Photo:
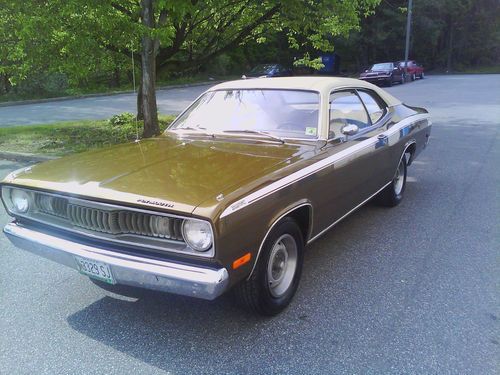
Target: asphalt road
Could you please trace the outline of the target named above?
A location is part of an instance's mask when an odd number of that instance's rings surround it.
[[[136,95],[132,93],[106,96],[84,98],[68,100],[0,107],[0,127],[51,123],[55,122],[64,121],[96,119],[106,119],[116,114],[127,112],[136,113]],[[160,90],[157,91],[157,103],[159,112],[163,114],[178,114],[199,95],[212,85],[202,85],[198,86]]]
[[[0,372],[7,374],[247,374],[498,374],[500,366],[500,230],[499,226],[500,146],[498,135],[500,124],[500,76],[452,76],[429,79],[389,89],[410,104],[426,106],[434,116],[433,134],[429,146],[409,169],[409,177],[404,201],[396,208],[388,209],[369,204],[357,211],[308,248],[301,285],[291,306],[279,316],[268,319],[253,316],[234,306],[228,296],[209,302],[174,296],[153,294],[137,300],[114,296],[97,288],[77,272],[15,249],[0,235]],[[0,161],[1,176],[22,165]],[[7,223],[9,218],[1,211],[0,225]]]

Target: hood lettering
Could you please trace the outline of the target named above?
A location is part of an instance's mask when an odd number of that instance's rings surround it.
[[[155,201],[143,199],[138,199],[137,202],[140,203],[157,206],[169,208],[173,208],[174,206],[174,204],[166,202]]]

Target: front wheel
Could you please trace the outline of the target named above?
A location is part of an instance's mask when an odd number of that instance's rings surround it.
[[[407,172],[407,164],[406,155],[404,154],[399,164],[393,179],[389,185],[383,190],[379,193],[376,199],[378,204],[388,207],[393,207],[398,205],[402,201],[405,188],[406,184]]]
[[[303,261],[303,250],[304,246],[302,232],[293,218],[285,218],[273,229],[264,243],[261,253],[254,270],[250,277],[236,286],[234,292],[237,301],[245,307],[259,314],[269,316],[276,315],[288,306],[298,287],[300,279]]]

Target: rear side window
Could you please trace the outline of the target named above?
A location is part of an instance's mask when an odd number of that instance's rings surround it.
[[[329,139],[340,137],[342,128],[347,125],[356,125],[360,130],[371,125],[366,111],[358,95],[353,91],[343,91],[330,94]]]
[[[362,100],[367,110],[372,124],[374,124],[381,119],[385,112],[385,108],[381,104],[381,100],[377,98],[376,100],[373,94],[363,91],[357,91]]]

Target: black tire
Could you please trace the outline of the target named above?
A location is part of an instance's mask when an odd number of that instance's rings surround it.
[[[149,290],[141,288],[124,285],[117,285],[109,284],[105,282],[89,277],[90,281],[100,288],[113,293],[124,296],[134,298],[139,298],[143,296],[149,292]]]
[[[388,207],[392,207],[396,206],[401,202],[403,198],[406,185],[407,171],[407,162],[406,155],[403,155],[401,160],[396,171],[395,176],[391,183],[383,190],[378,194],[376,198],[376,202],[380,205]],[[402,177],[402,180],[398,179]]]
[[[390,87],[393,85],[393,81],[392,76],[391,78],[387,80],[387,86]]]
[[[234,289],[234,295],[238,303],[247,309],[259,314],[267,316],[272,316],[277,314],[286,308],[291,301],[298,287],[302,271],[304,247],[304,242],[301,230],[294,219],[287,217],[275,226],[268,236],[264,244],[256,266],[250,278],[236,285]],[[289,286],[279,296],[273,295],[275,292],[270,285],[272,283],[268,275],[269,271],[274,269],[270,263],[270,259],[274,249],[280,244],[279,240],[285,236],[289,242],[291,237],[295,241],[296,247],[296,254],[295,271],[291,277]],[[285,268],[284,274],[289,268]]]
[[[404,84],[405,82],[405,76],[403,73],[401,76],[400,84]]]

